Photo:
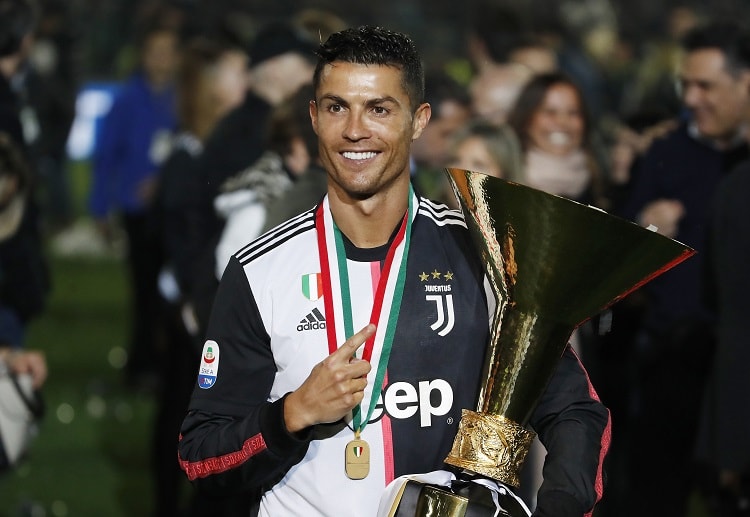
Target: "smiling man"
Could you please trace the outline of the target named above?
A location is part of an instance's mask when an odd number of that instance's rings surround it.
[[[409,37],[379,28],[363,27],[334,34],[318,50],[319,59],[313,79],[315,96],[308,107],[328,181],[327,195],[317,206],[266,233],[237,252],[224,273],[214,305],[197,382],[179,445],[180,464],[190,480],[211,493],[252,489],[258,495],[249,515],[345,515],[375,517],[384,487],[399,476],[443,469],[464,408],[475,408],[493,301],[461,213],[416,195],[410,181],[409,159],[411,143],[422,134],[432,110],[424,101],[423,70],[418,53]],[[609,415],[590,386],[584,370],[571,350],[567,350],[531,422],[550,452],[536,516],[583,517],[601,496],[601,462],[608,445]]]
[[[649,297],[638,338],[636,362],[639,384],[636,388],[638,413],[633,415],[634,437],[630,454],[631,462],[630,489],[642,495],[634,499],[640,505],[631,514],[645,516],[682,515],[690,488],[690,462],[707,368],[713,353],[712,317],[702,303],[702,280],[705,274],[706,236],[711,198],[720,180],[739,163],[748,157],[747,127],[750,104],[750,35],[735,25],[722,23],[699,27],[688,33],[682,43],[683,53],[677,77],[681,97],[687,113],[686,120],[673,132],[654,142],[635,171],[631,197],[624,215],[645,225],[655,225],[660,232],[696,249],[699,253],[684,266],[669,272],[643,288]],[[680,430],[667,440],[653,440],[653,430],[662,425]],[[655,469],[660,473],[660,489],[653,490],[652,480],[644,473]]]

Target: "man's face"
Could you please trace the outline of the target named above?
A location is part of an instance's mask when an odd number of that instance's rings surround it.
[[[144,46],[142,58],[144,70],[150,82],[155,86],[159,87],[171,81],[176,69],[179,57],[177,46],[177,38],[175,34],[169,31],[157,32],[150,36]]]
[[[694,122],[702,136],[722,142],[730,141],[744,122],[750,97],[750,73],[746,71],[733,74],[726,70],[724,54],[719,49],[702,49],[685,55],[682,61],[679,79],[682,99],[686,107],[691,111]]]
[[[314,130],[319,139],[320,158],[329,175],[329,184],[350,199],[366,199],[387,189],[399,180],[409,181],[409,158],[411,142],[419,136],[429,120],[430,106],[422,103],[413,114],[408,96],[403,87],[401,71],[396,67],[377,65],[363,65],[344,62],[336,62],[325,67],[321,74],[315,101],[310,103],[310,113]]]
[[[472,100],[472,107],[475,114],[484,119],[499,124],[505,123],[509,113],[512,109],[522,89],[531,76],[531,72],[527,69],[515,64],[509,65],[496,65],[487,68],[471,82],[469,89]]]
[[[466,124],[471,116],[471,112],[469,108],[454,100],[446,99],[440,105],[438,111],[439,116],[431,118],[430,122],[424,130],[421,137],[412,145],[412,155],[415,161],[420,165],[424,164],[431,167],[441,167],[446,164],[450,145],[450,140],[455,132]]]

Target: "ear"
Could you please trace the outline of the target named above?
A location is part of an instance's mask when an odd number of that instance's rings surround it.
[[[309,103],[309,112],[313,129],[316,135],[318,135],[318,126],[317,109],[317,105],[315,100],[311,100]]]
[[[413,120],[413,131],[412,140],[416,140],[422,133],[424,129],[427,125],[431,117],[431,106],[427,103],[422,103],[417,109],[414,115]]]

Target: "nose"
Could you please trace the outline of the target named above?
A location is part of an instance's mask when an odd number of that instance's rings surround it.
[[[367,137],[368,133],[367,126],[363,119],[363,115],[353,110],[352,110],[347,118],[343,133],[343,137],[351,141],[357,141]]]
[[[696,107],[700,103],[701,93],[700,88],[694,85],[688,85],[683,87],[682,98],[685,105],[690,108]]]

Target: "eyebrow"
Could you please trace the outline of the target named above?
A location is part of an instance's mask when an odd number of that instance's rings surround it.
[[[370,99],[365,102],[365,105],[369,107],[381,104],[387,103],[391,103],[400,106],[399,101],[395,98],[391,96],[379,97],[381,98]],[[325,94],[321,96],[321,100],[328,100],[335,103],[340,104],[344,106],[349,106],[350,103],[341,97],[337,95],[333,94]]]

